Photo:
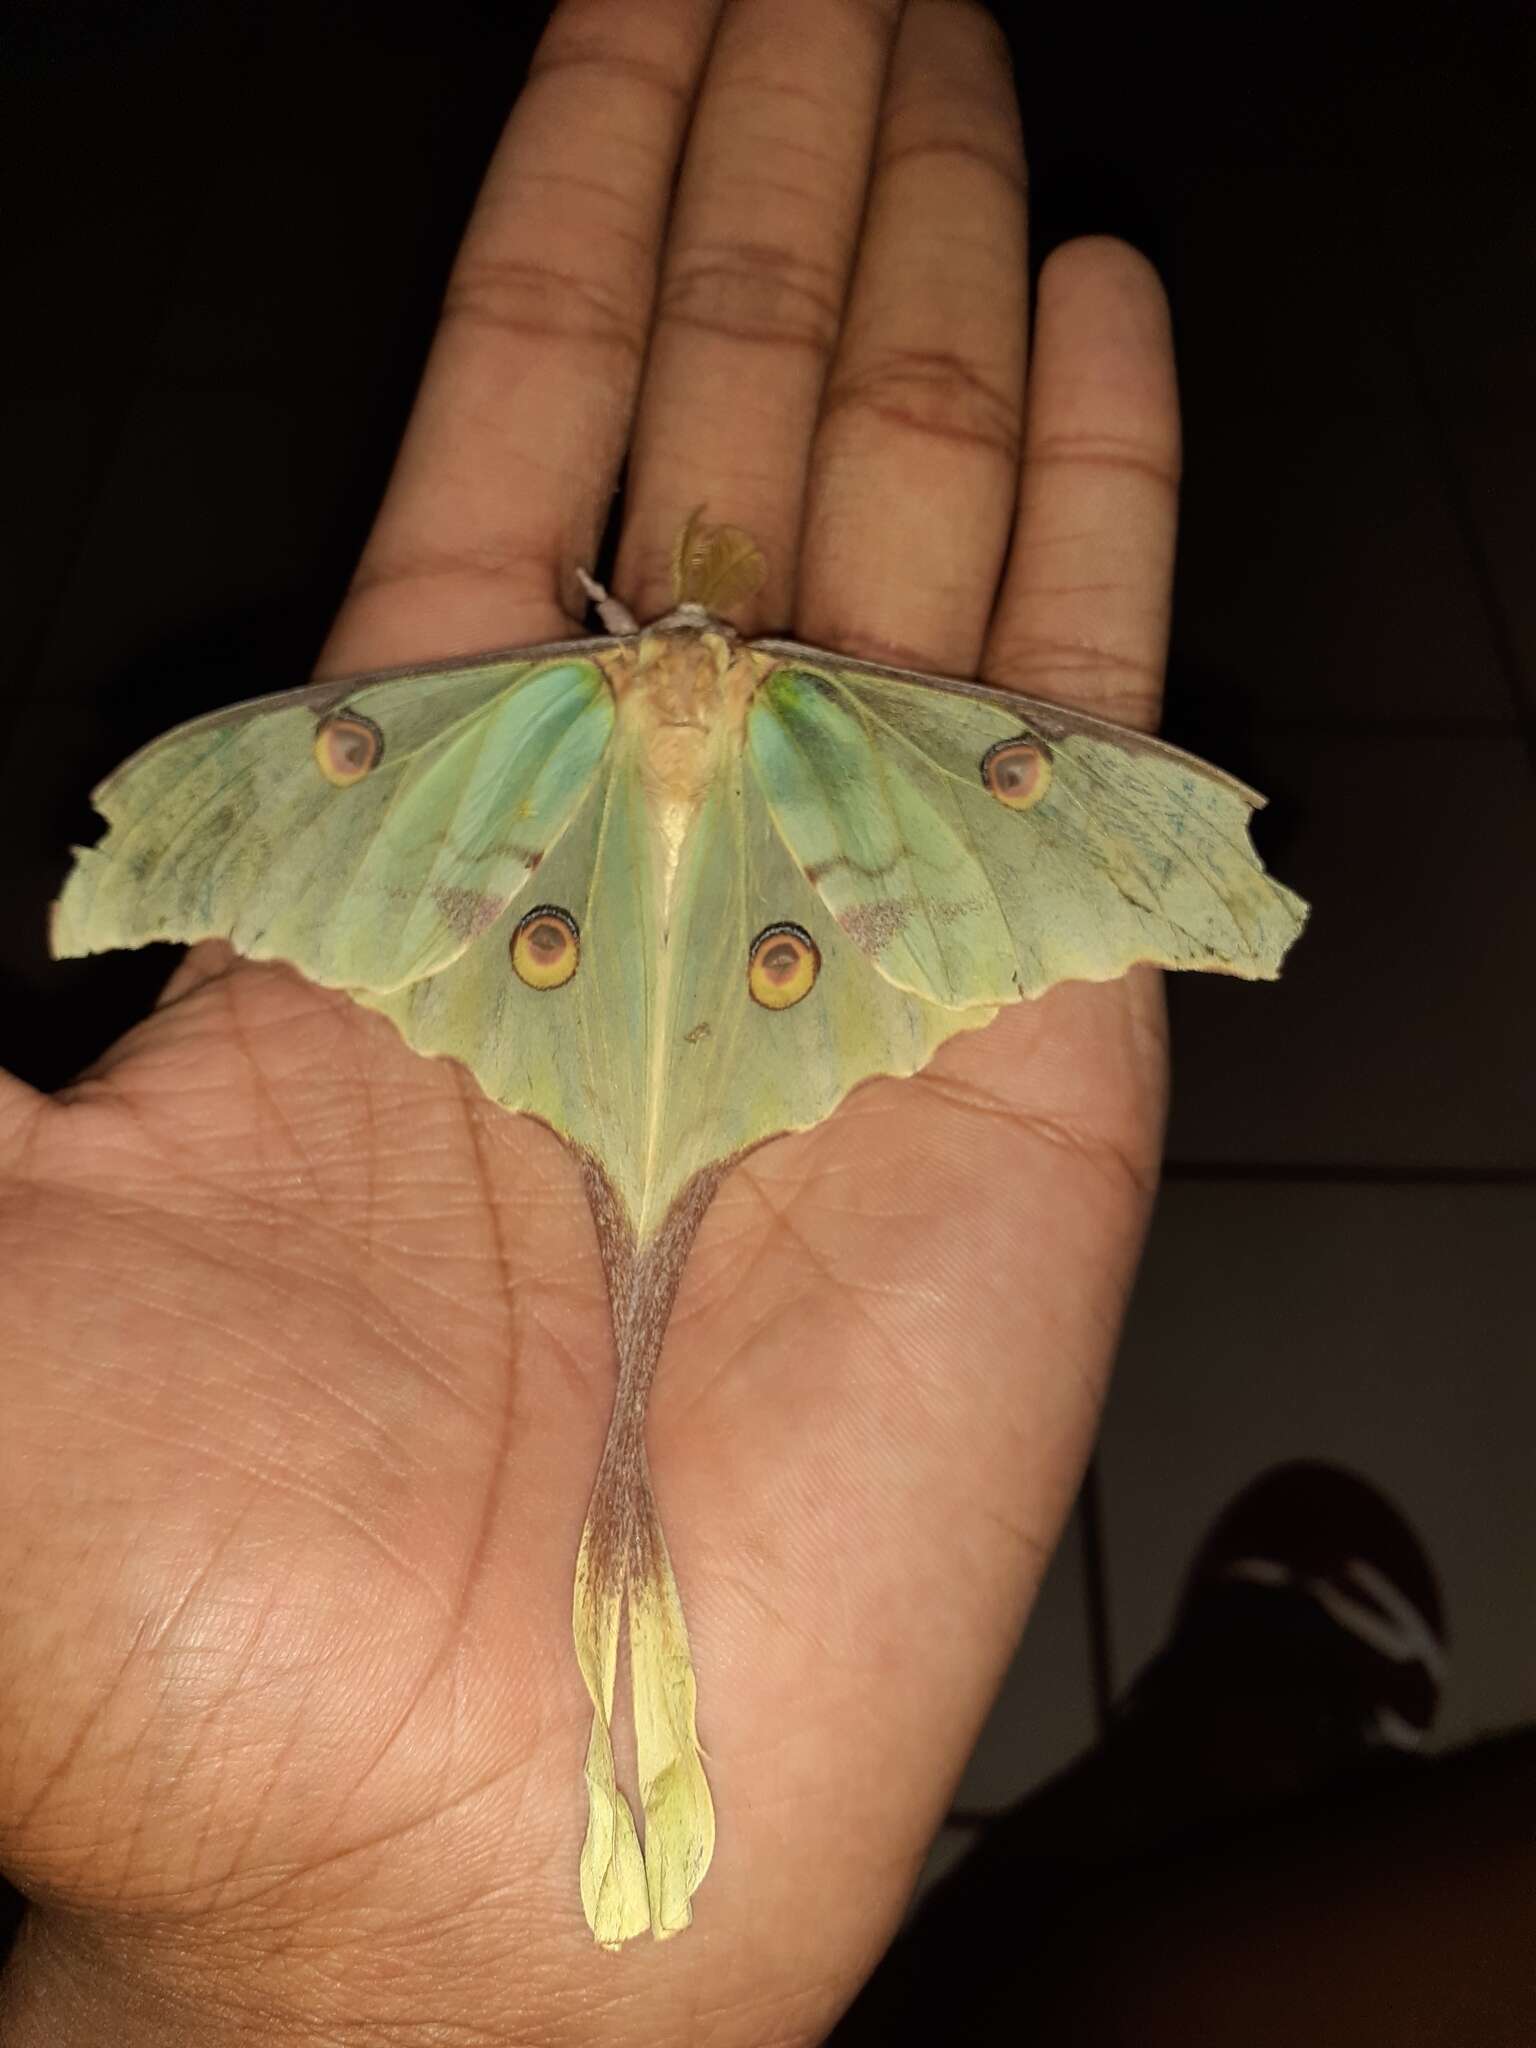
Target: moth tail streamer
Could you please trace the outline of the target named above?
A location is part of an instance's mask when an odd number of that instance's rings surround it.
[[[641,1452],[639,1457],[605,1462],[582,1535],[575,1580],[573,1627],[577,1655],[594,1709],[585,1767],[589,1814],[580,1867],[582,1905],[596,1942],[613,1950],[648,1929],[658,1941],[686,1929],[692,1921],[691,1899],[707,1872],[714,1848],[715,1818],[696,1727],[696,1683],[682,1606]],[[626,1616],[639,1793],[644,1823],[643,1847],[629,1802],[617,1782],[612,1729],[620,1631]],[[618,1527],[628,1539],[616,1555],[604,1539]]]
[[[696,1729],[696,1681],[683,1610],[650,1481],[644,1435],[647,1402],[673,1301],[693,1237],[725,1169],[724,1161],[693,1176],[657,1228],[641,1242],[597,1161],[583,1158],[585,1180],[610,1294],[619,1371],[613,1414],[578,1553],[573,1602],[573,1640],[594,1713],[585,1766],[589,1817],[579,1867],[585,1917],[598,1943],[612,1950],[647,1930],[662,1940],[691,1925],[691,1899],[709,1869],[715,1843],[715,1816]],[[643,1844],[631,1806],[618,1786],[612,1732],[621,1631],[626,1622]]]
[[[584,1913],[596,1942],[614,1950],[650,1925],[645,1866],[631,1807],[617,1783],[611,1731],[620,1628],[625,1598],[624,1584],[608,1585],[593,1566],[593,1517],[589,1515],[578,1555],[573,1606],[573,1632],[577,1657],[595,1712],[584,1765],[589,1814],[580,1860],[580,1887]]]

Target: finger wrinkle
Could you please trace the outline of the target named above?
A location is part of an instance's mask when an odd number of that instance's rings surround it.
[[[1023,163],[1015,157],[968,140],[931,138],[892,145],[881,153],[880,168],[886,174],[914,165],[927,169],[945,160],[964,163],[980,169],[1004,187],[1010,199],[1025,200],[1028,192],[1027,175]]]
[[[1012,675],[1015,669],[1040,670],[1106,671],[1149,682],[1160,678],[1161,666],[1097,642],[1078,639],[1053,639],[1031,634],[1015,634],[999,644],[991,666],[1001,673]]]
[[[929,1069],[915,1077],[925,1093],[939,1098],[956,1111],[986,1120],[998,1120],[1026,1141],[1032,1139],[1056,1153],[1075,1158],[1123,1195],[1128,1193],[1137,1204],[1148,1204],[1157,1191],[1161,1153],[1149,1145],[1138,1151],[1097,1127],[1064,1117],[1054,1117],[1019,1106],[1002,1104],[988,1091],[978,1090],[951,1076]]]
[[[573,42],[568,48],[563,39],[555,44],[542,46],[530,67],[525,92],[548,78],[577,75],[599,102],[607,92],[639,86],[677,107],[687,108],[692,102],[691,81],[678,78],[675,69],[659,59],[617,51],[610,44]]]
[[[521,595],[548,599],[552,565],[546,554],[531,552],[519,545],[492,542],[478,548],[413,549],[377,562],[365,561],[349,585],[348,602],[387,587],[391,592],[406,584],[435,584],[443,581],[492,582],[514,599]],[[526,573],[526,586],[520,590],[516,579]]]
[[[602,180],[563,170],[521,169],[516,181],[521,193],[534,189],[598,199],[610,203],[616,212],[626,215],[634,213],[634,195]],[[595,234],[600,234],[635,252],[647,274],[654,263],[655,237],[615,220],[598,224],[589,216],[583,216],[583,240],[590,241]]]
[[[521,339],[558,342],[561,348],[584,347],[620,353],[637,366],[645,346],[632,296],[596,274],[581,273],[531,259],[484,259],[461,265],[450,280],[442,308],[442,327],[461,321]]]
[[[755,165],[740,178],[739,183],[755,203],[767,198],[789,202],[807,213],[824,208],[826,200],[825,176],[837,169],[831,158],[807,145],[797,143],[790,145],[792,153],[803,157],[818,175],[811,183],[800,183],[763,174]]]
[[[1124,690],[1099,688],[1074,690],[1072,700],[1074,708],[1087,711],[1107,722],[1142,731],[1155,729],[1162,696],[1161,670],[1149,676],[1143,688]]]
[[[1108,437],[1057,434],[1030,443],[1026,454],[1029,467],[1069,467],[1075,469],[1098,469],[1144,476],[1176,495],[1180,478],[1177,464],[1151,450],[1146,444],[1127,442]]]
[[[850,616],[845,624],[836,613],[825,614],[828,623],[818,628],[818,644],[825,642],[833,653],[840,651],[883,666],[918,674],[945,673],[935,669],[932,646],[870,631]],[[857,1102],[850,1114],[855,1116],[870,1111],[869,1103]],[[872,1113],[882,1115],[885,1111],[877,1107]]]
[[[711,339],[750,346],[764,346],[780,351],[801,351],[823,360],[830,351],[830,341],[826,335],[775,323],[735,321],[719,315],[692,314],[673,311],[668,314],[666,324],[677,329],[700,333]]]
[[[734,183],[741,187],[747,204],[757,208],[762,195],[776,193],[792,198],[799,205],[813,210],[818,222],[827,215],[833,180],[840,190],[850,169],[845,154],[817,146],[805,137],[780,134],[761,138],[743,133]],[[782,165],[789,160],[797,161],[810,172],[809,183],[796,186],[787,180],[777,182],[761,174],[764,164]],[[725,174],[717,170],[711,176],[717,193],[726,182]]]
[[[657,314],[657,325],[691,329],[732,341],[805,349],[823,357],[830,353],[841,319],[841,275],[829,266],[810,261],[794,249],[781,243],[739,241],[717,251],[697,251],[676,268],[664,286]]]
[[[748,75],[733,83],[731,97],[745,101],[745,111],[758,115],[773,103],[792,108],[808,108],[814,115],[818,123],[835,133],[846,123],[846,107],[841,99],[785,75]],[[783,146],[784,137],[770,132],[769,138],[760,143],[758,147],[775,150]],[[728,120],[730,111],[727,104],[719,110]],[[776,55],[780,47],[776,42],[774,49]]]
[[[1110,722],[1141,731],[1154,726],[1162,689],[1162,666],[1151,666],[1102,650],[1081,647],[1051,650],[1021,649],[1015,642],[1001,641],[987,653],[986,671],[989,678],[1052,702],[1062,702]],[[1132,679],[1128,685],[1119,687],[1096,680],[1117,673]],[[1057,687],[1061,678],[1072,677],[1070,687]],[[1082,678],[1094,679],[1086,689]]]
[[[997,457],[1012,474],[1018,464],[1021,435],[1019,396],[990,383],[972,364],[955,351],[915,349],[895,350],[829,389],[823,419],[861,415],[879,423]]]

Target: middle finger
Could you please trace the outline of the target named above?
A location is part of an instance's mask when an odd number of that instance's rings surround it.
[[[974,674],[1005,551],[1017,485],[1025,363],[1026,284],[1024,157],[1007,49],[995,23],[982,8],[956,0],[912,0],[893,55],[862,248],[813,456],[795,630],[804,639],[906,667]]]
[[[695,506],[705,505],[712,521],[739,524],[755,538],[768,564],[768,582],[754,605],[735,608],[738,625],[783,624],[790,615],[806,464],[825,372],[837,335],[859,225],[885,68],[901,0],[735,0],[723,18],[696,113],[665,260],[631,459],[627,515],[614,583],[642,618],[668,608],[668,556],[675,532]]]

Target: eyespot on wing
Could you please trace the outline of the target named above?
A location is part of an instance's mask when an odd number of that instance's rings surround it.
[[[773,1011],[792,1007],[810,993],[821,968],[820,952],[810,934],[798,924],[782,922],[767,926],[751,944],[748,967],[748,989],[756,1003]]]
[[[980,763],[981,781],[988,792],[1007,808],[1020,811],[1029,809],[1044,797],[1050,786],[1052,771],[1052,753],[1044,744],[1021,736],[1000,741],[988,748]]]
[[[558,988],[573,979],[580,961],[579,929],[573,915],[555,905],[540,905],[522,916],[514,930],[509,948],[513,971],[527,986],[540,991]]]
[[[376,722],[357,712],[343,708],[324,717],[317,727],[314,749],[316,763],[325,779],[337,788],[350,787],[361,781],[379,765],[384,753],[384,737]]]

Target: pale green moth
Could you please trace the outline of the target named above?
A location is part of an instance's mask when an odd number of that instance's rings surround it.
[[[593,1708],[579,1889],[599,1943],[680,1931],[712,1855],[715,1821],[695,1728],[695,1679],[679,1597],[651,1492],[643,1439],[646,1400],[688,1246],[722,1173],[752,1145],[821,1121],[863,1079],[916,1072],[946,1039],[1065,979],[1109,980],[1139,961],[1273,979],[1306,908],[1262,870],[1247,833],[1257,795],[1214,769],[1147,736],[999,689],[879,667],[780,640],[745,643],[717,613],[754,588],[762,564],[744,535],[688,523],[674,553],[676,609],[644,630],[592,585],[608,634],[300,690],[188,723],[138,753],[94,792],[111,830],[77,859],[55,910],[57,954],[220,936],[254,959],[278,959],[388,1015],[413,1048],[463,1061],[493,1100],[550,1124],[581,1162],[609,1288],[618,1361],[616,1404],[576,1563],[572,1624]],[[616,1779],[611,1730],[620,1629],[627,1615],[644,1839]]]

